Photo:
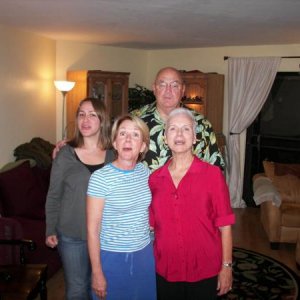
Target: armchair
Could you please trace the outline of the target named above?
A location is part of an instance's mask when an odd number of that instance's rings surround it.
[[[272,249],[278,249],[280,243],[297,243],[298,236],[300,236],[300,164],[286,164],[264,161],[263,164],[265,173],[255,174],[253,178],[254,201],[260,206],[260,218],[264,229],[268,237]]]

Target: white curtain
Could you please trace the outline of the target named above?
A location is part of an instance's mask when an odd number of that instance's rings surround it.
[[[242,198],[243,182],[243,175],[241,170],[240,151],[240,135],[254,120],[260,111],[269,93],[277,72],[281,59],[280,57],[259,57],[255,58],[228,58],[228,105],[229,123],[228,152],[228,182],[231,199],[231,206],[237,208],[246,206]]]

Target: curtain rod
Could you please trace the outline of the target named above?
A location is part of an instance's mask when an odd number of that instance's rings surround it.
[[[280,58],[300,58],[300,56],[283,56]],[[224,60],[229,60],[227,59],[231,57],[228,56],[224,56]]]

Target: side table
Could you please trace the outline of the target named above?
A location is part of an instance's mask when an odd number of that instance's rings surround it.
[[[23,265],[12,265],[0,266],[0,299],[3,300],[23,300],[35,299],[39,294],[41,300],[47,300],[47,290],[46,286],[47,274],[47,264],[25,264]]]
[[[296,264],[298,269],[300,270],[300,235],[298,232],[298,235],[296,247]]]

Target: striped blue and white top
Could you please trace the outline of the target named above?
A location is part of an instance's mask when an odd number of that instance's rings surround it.
[[[100,236],[100,244],[102,250],[118,252],[131,252],[141,250],[150,243],[149,230],[149,213],[148,209],[151,201],[151,193],[148,185],[148,181],[150,170],[141,163],[138,163],[133,170],[122,170],[117,168],[110,163],[102,168],[94,172],[91,177],[89,182],[87,194],[93,197],[104,199],[105,203],[103,212]]]

